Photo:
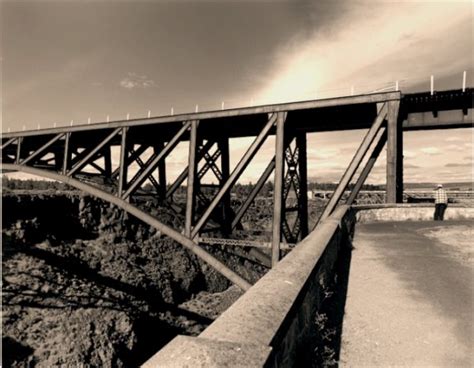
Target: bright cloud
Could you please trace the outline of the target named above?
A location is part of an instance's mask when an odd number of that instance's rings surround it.
[[[261,90],[259,100],[270,101],[294,100],[351,94],[351,85],[355,85],[354,93],[370,92],[388,86],[387,81],[392,88],[395,80],[400,80],[403,88],[403,83],[418,83],[421,76],[428,80],[431,72],[438,76],[447,75],[471,64],[469,53],[461,51],[465,43],[469,47],[471,40],[468,34],[457,38],[458,46],[445,38],[454,28],[470,24],[470,5],[466,3],[388,3],[363,1],[357,3],[346,13],[342,14],[331,36],[318,30],[295,39],[293,43],[284,46],[276,56],[276,68],[267,85]]]
[[[441,153],[440,149],[436,147],[424,147],[420,149],[420,151],[426,154],[431,155],[436,155]]]
[[[129,72],[126,77],[123,78],[119,83],[120,86],[126,89],[143,88],[148,88],[153,87],[156,85],[154,81],[146,76],[147,75],[140,75],[136,73],[132,72]]]

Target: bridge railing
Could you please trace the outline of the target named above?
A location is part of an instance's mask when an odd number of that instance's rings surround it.
[[[315,326],[314,320],[324,298],[324,291],[329,281],[333,277],[335,265],[342,250],[350,245],[349,236],[354,219],[348,206],[340,206],[271,270],[254,285],[202,333],[197,337],[178,336],[143,365],[144,367],[191,366],[232,366],[236,364],[244,366],[304,366],[310,357],[311,352],[306,345],[308,337]]]

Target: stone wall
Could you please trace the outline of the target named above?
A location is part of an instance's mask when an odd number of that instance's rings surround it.
[[[323,300],[326,285],[333,274],[336,262],[342,249],[350,244],[349,235],[355,220],[352,212],[345,206],[341,206],[329,218],[324,221],[274,268],[263,277],[205,330],[197,337],[178,336],[145,363],[143,367],[220,367],[224,366],[273,367],[307,366],[313,352],[308,348],[308,339],[316,327],[314,321]]]
[[[353,207],[357,212],[357,222],[363,223],[381,221],[429,221],[433,220],[434,212],[434,204],[400,204],[392,205],[362,205]],[[459,205],[449,205],[445,213],[444,219],[448,221],[451,220],[463,220],[474,219],[474,208],[472,207]]]

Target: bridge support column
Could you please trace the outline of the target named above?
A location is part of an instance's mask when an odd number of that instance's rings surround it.
[[[305,132],[293,132],[289,135],[287,131],[285,150],[285,163],[286,168],[284,176],[282,212],[283,212],[281,223],[282,230],[285,240],[289,243],[296,243],[304,238],[308,233],[307,196],[306,138]]]
[[[296,147],[298,150],[298,158],[299,180],[299,186],[300,192],[298,198],[298,213],[300,224],[300,229],[299,240],[301,240],[308,235],[308,207],[307,184],[307,151],[306,132],[299,132],[296,136]]]
[[[120,157],[119,168],[118,191],[118,196],[122,196],[123,193],[126,188],[127,179],[128,165],[129,161],[128,156],[128,141],[127,139],[128,127],[124,127],[121,131],[121,140]]]
[[[112,171],[112,161],[111,150],[111,146],[109,145],[104,148],[104,154],[103,152],[104,162],[104,174],[106,179],[111,179]]]
[[[220,187],[222,187],[228,179],[230,174],[230,163],[229,144],[229,140],[226,136],[218,141],[218,149],[220,150],[221,162],[221,172],[222,178],[220,181]],[[231,230],[232,217],[231,210],[231,199],[230,190],[223,196],[222,203],[222,232],[226,235],[230,234]]]
[[[387,151],[386,190],[386,203],[401,203],[403,199],[403,142],[402,123],[398,118],[400,101],[398,100],[388,102],[387,121]]]
[[[276,126],[275,151],[275,167],[274,186],[273,201],[274,203],[272,233],[272,268],[279,262],[280,256],[281,228],[283,193],[284,158],[284,131],[286,116],[286,114],[279,112],[277,117]]]
[[[160,200],[164,201],[166,198],[166,161],[165,163],[166,157],[165,157],[159,162],[158,167],[158,178],[159,188],[157,188],[158,193],[157,193]],[[159,153],[163,150],[165,146],[164,142],[161,141],[156,144],[155,144],[153,148],[155,153]]]
[[[196,158],[197,150],[197,137],[198,121],[192,121],[191,126],[189,145],[188,164],[187,194],[186,201],[185,226],[185,235],[189,238],[191,235],[191,233],[194,217],[195,202],[194,201],[196,184],[195,181],[197,174],[197,162]]]
[[[19,137],[17,141],[16,154],[15,163],[18,164],[21,162],[22,156],[22,148],[23,138],[21,137]]]

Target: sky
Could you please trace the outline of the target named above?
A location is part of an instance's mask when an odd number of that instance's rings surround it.
[[[2,132],[26,129],[85,123],[89,117],[92,122],[120,119],[146,116],[149,110],[153,116],[193,111],[198,104],[199,111],[219,109],[223,101],[227,107],[305,100],[393,89],[397,80],[402,92],[428,90],[430,85],[430,75],[434,76],[436,90],[461,88],[463,70],[467,72],[467,85],[473,87],[474,63],[473,34],[473,3],[469,1],[208,1],[88,1],[68,0],[58,1],[7,0],[0,3]],[[472,181],[473,129],[405,133],[405,181]],[[311,134],[308,141],[309,176],[322,181],[338,181],[365,132]],[[271,156],[274,142],[270,139],[242,179],[255,182]],[[168,160],[172,179],[187,151],[184,145],[175,153],[176,161]],[[251,141],[243,139],[232,142],[233,164]],[[384,182],[383,156],[368,180],[374,183]]]

